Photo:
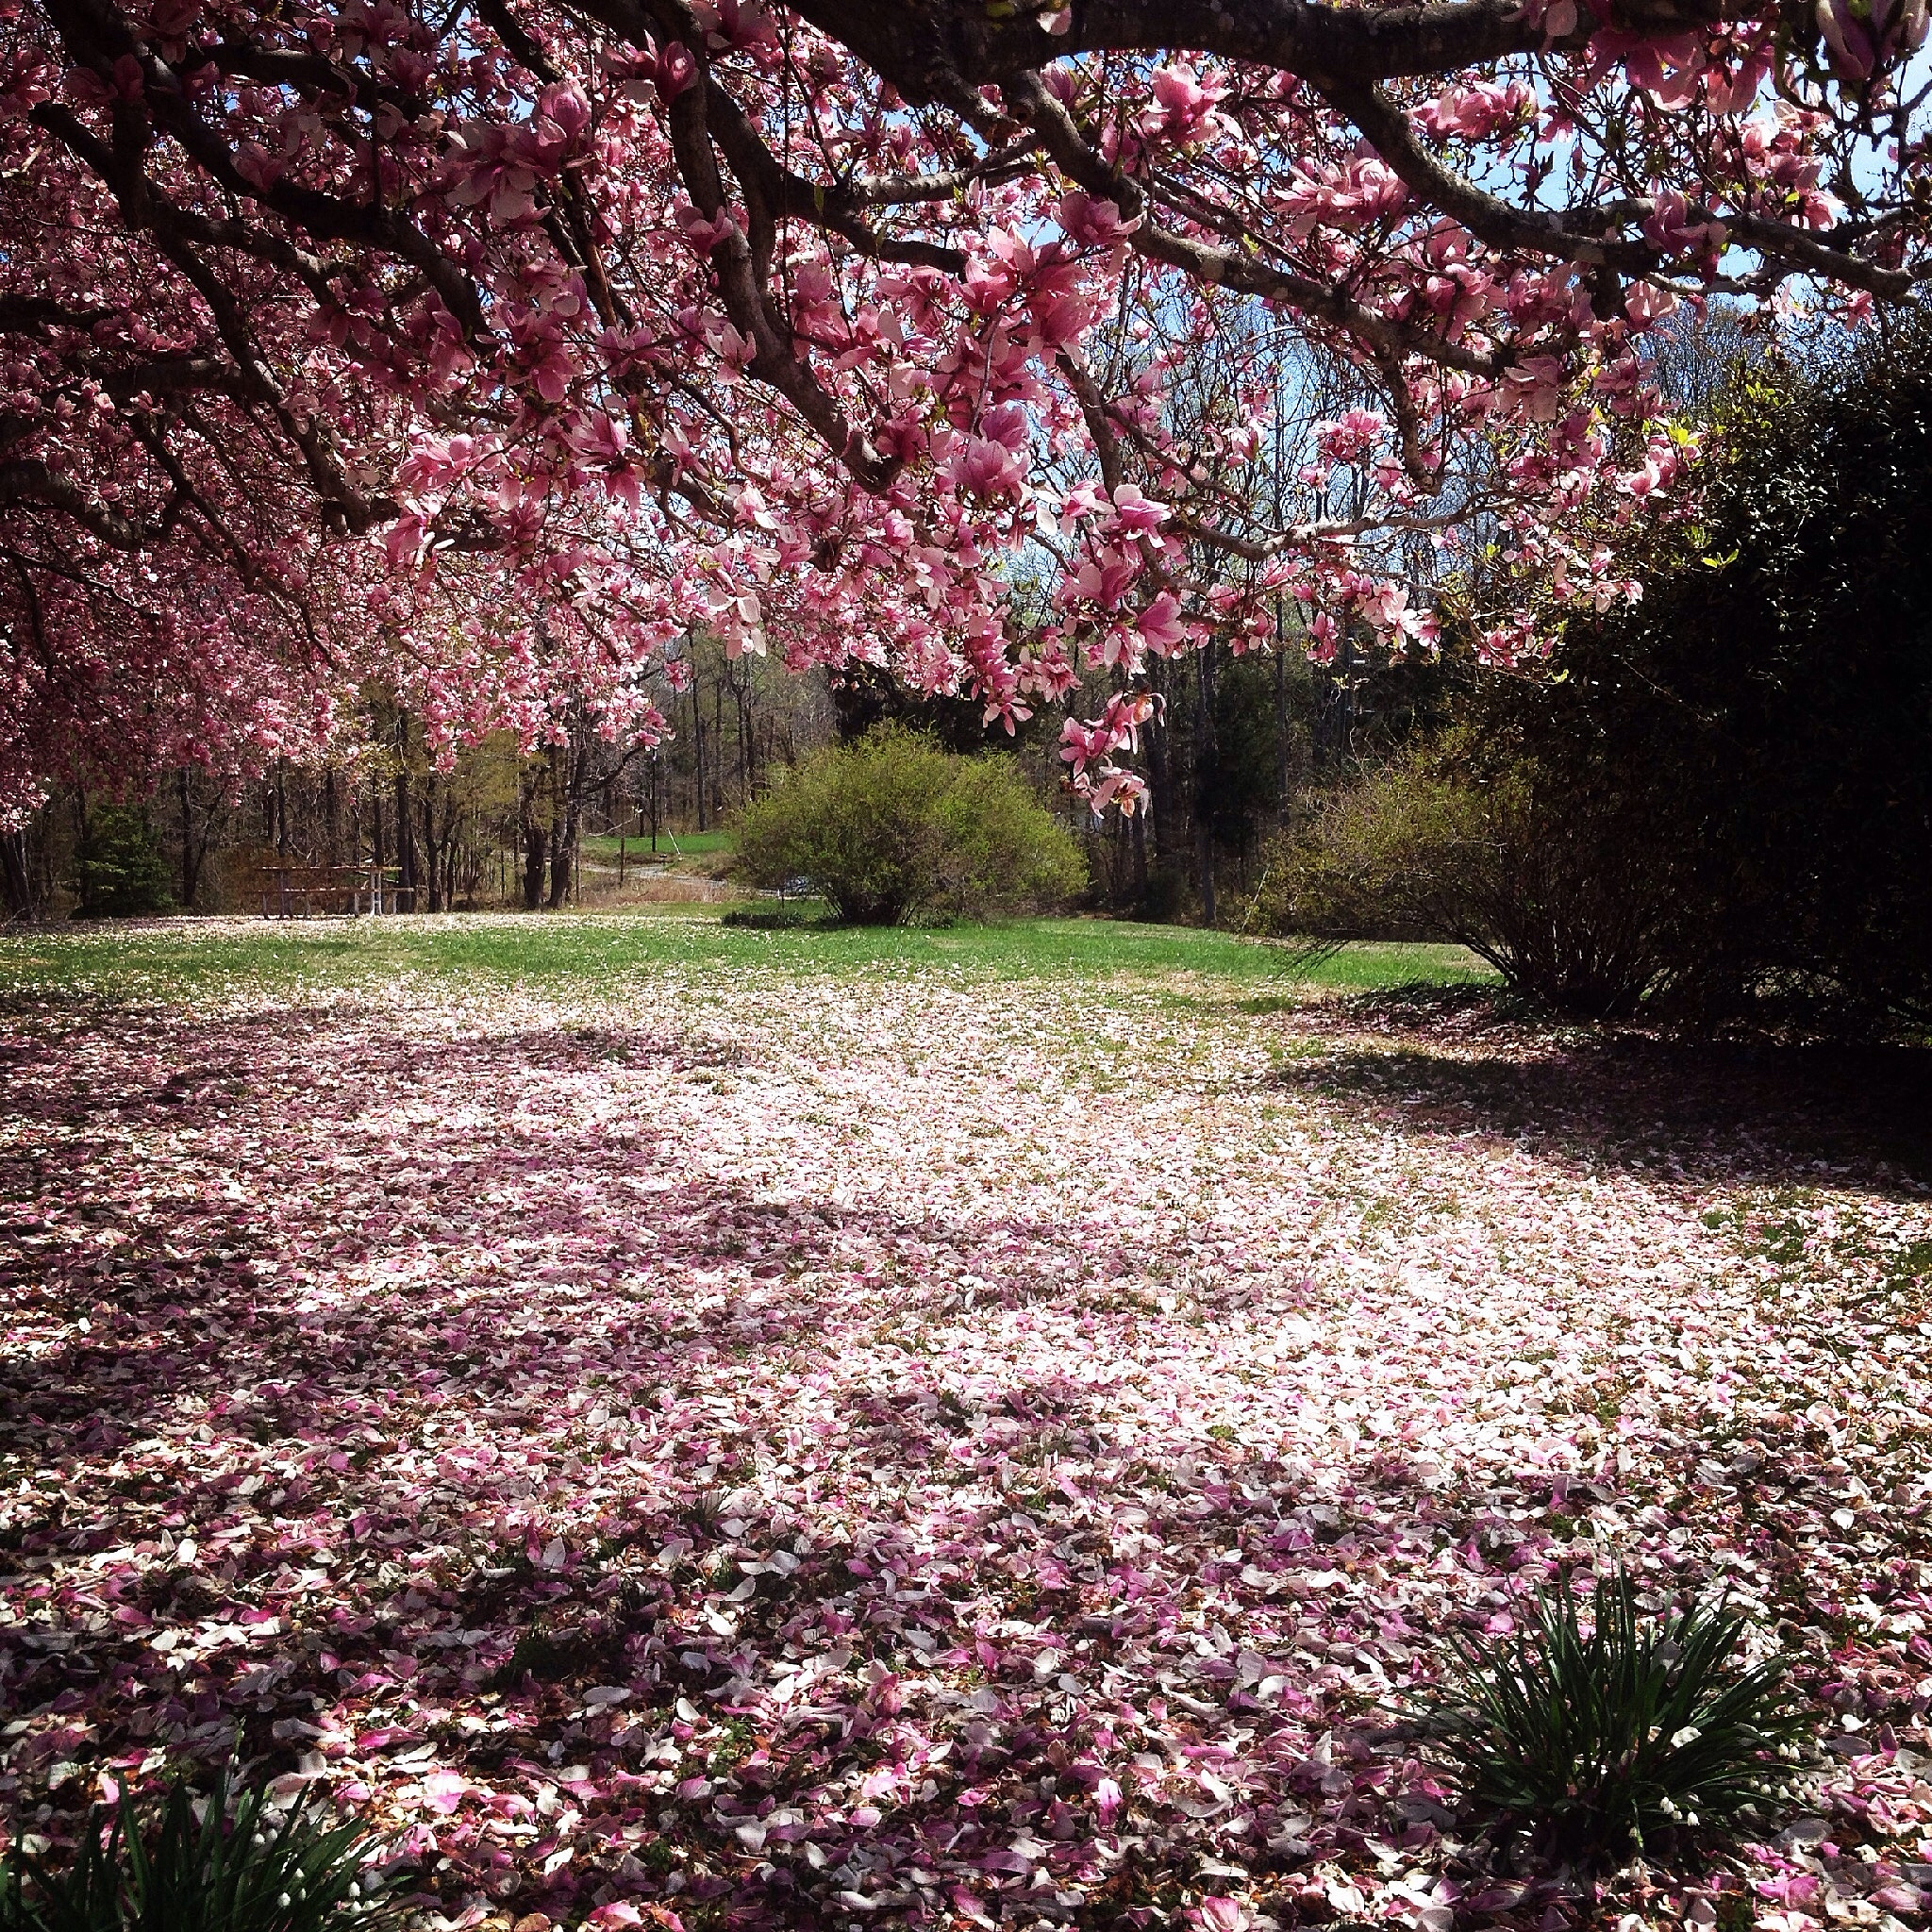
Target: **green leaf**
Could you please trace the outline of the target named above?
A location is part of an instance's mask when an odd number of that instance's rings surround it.
[[[251,1788],[231,1808],[225,1770],[196,1814],[194,1795],[183,1782],[139,1801],[125,1790],[115,1807],[94,1807],[65,1866],[15,1852],[0,1859],[0,1932],[370,1932],[397,1916],[399,1905],[382,1897],[366,1862],[377,1840],[359,1821],[329,1822],[307,1799],[279,1819],[268,1809],[265,1791]]]
[[[1786,1706],[1782,1659],[1743,1667],[1737,1661],[1746,1625],[1722,1604],[1653,1620],[1640,1615],[1632,1583],[1622,1574],[1595,1581],[1588,1634],[1570,1587],[1536,1595],[1529,1622],[1511,1638],[1489,1646],[1459,1636],[1450,1640],[1462,1672],[1424,1705],[1462,1778],[1466,1805],[1489,1831],[1527,1838],[1533,1855],[1559,1869],[1597,1873],[1658,1841],[1720,1837],[1737,1824],[1746,1806],[1774,1806],[1784,1782],[1779,1750],[1805,1733],[1805,1719]]]

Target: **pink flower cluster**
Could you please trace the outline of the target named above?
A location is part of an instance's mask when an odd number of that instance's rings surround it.
[[[1274,639],[1291,582],[1293,634],[1427,647],[1439,605],[1470,600],[1472,576],[1425,539],[1475,525],[1498,535],[1471,619],[1536,649],[1568,611],[1625,594],[1618,549],[1638,517],[1686,511],[1691,443],[1671,441],[1646,338],[1717,287],[1771,299],[1792,274],[1842,289],[1847,312],[1908,284],[1923,239],[1924,143],[1886,118],[1891,70],[1924,33],[1924,6],[1821,3],[1808,32],[1781,14],[1668,31],[1589,23],[1569,1],[1511,20],[1494,58],[1448,74],[1397,62],[1365,94],[1248,52],[1084,44],[1073,11],[1040,15],[1035,58],[913,114],[887,38],[862,56],[799,10],[676,0],[625,25],[514,0],[484,19],[429,17],[383,0],[115,0],[85,29],[69,0],[27,0],[0,18],[0,343],[9,549],[0,578],[0,809],[17,813],[54,777],[201,761],[228,769],[341,746],[370,683],[391,685],[448,741],[508,724],[529,741],[584,699],[623,730],[658,728],[639,692],[692,626],[801,667],[861,653],[924,688],[972,692],[1006,720],[1216,635],[1240,649]],[[1855,225],[1824,182],[1861,180]]]

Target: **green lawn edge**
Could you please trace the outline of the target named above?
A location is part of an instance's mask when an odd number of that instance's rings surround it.
[[[260,924],[258,931],[225,921],[175,920],[125,925],[25,929],[0,935],[0,999],[12,1004],[58,995],[121,1000],[165,999],[244,985],[348,989],[401,976],[546,985],[638,977],[667,970],[774,973],[782,976],[854,978],[937,971],[980,981],[1191,976],[1257,986],[1357,989],[1489,981],[1491,971],[1459,946],[1360,941],[1318,951],[1209,930],[1088,918],[1032,919],[891,929],[811,926],[773,929],[724,924],[724,906],[664,907],[557,915],[432,915]]]

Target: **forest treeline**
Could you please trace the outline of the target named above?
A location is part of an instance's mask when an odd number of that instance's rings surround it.
[[[388,904],[419,910],[562,908],[594,897],[609,855],[599,849],[587,879],[586,841],[636,841],[641,855],[721,829],[811,752],[892,721],[927,734],[954,752],[1008,752],[1079,841],[1091,877],[1085,897],[1094,909],[1143,917],[1238,924],[1259,878],[1264,842],[1352,773],[1437,719],[1449,685],[1439,663],[1392,663],[1347,640],[1333,665],[1311,663],[1297,632],[1277,651],[1236,655],[1219,644],[1151,667],[1162,707],[1145,735],[1146,810],[1096,823],[1066,790],[1052,715],[1033,719],[1015,739],[985,724],[980,705],[911,693],[876,674],[790,673],[764,658],[730,656],[708,637],[693,641],[686,689],[657,693],[670,729],[656,747],[609,736],[594,712],[574,712],[557,741],[523,757],[508,733],[492,736],[440,766],[421,719],[379,695],[370,697],[355,758],[318,770],[285,762],[241,785],[194,769],[175,771],[143,793],[66,787],[0,845],[7,906],[14,915],[260,909],[278,879],[329,871],[380,874]]]

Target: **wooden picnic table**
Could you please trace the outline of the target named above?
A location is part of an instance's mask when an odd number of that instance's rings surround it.
[[[259,866],[257,874],[262,917],[311,917],[317,913],[349,915],[414,909],[416,888],[401,886],[398,868],[291,863]]]

